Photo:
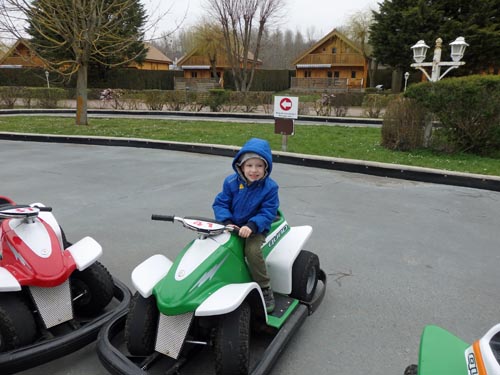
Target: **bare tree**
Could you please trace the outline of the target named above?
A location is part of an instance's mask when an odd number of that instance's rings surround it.
[[[91,61],[112,66],[127,64],[136,59],[139,54],[144,54],[143,31],[141,27],[137,28],[135,32],[127,33],[123,29],[132,18],[138,16],[142,9],[142,5],[135,0],[0,0],[0,27],[3,31],[7,31],[18,38],[24,38],[27,24],[31,34],[36,33],[37,38],[25,39],[26,44],[34,51],[44,51],[39,56],[45,64],[44,68],[63,75],[67,78],[77,74],[77,102],[76,125],[88,125],[87,110],[87,82],[88,68]],[[143,46],[130,55],[130,49],[138,43]],[[50,58],[65,50],[65,58]],[[118,54],[125,57],[117,62],[115,58]]]
[[[345,27],[345,32],[348,37],[359,45],[365,58],[368,62],[368,73],[370,84],[373,88],[374,82],[374,76],[377,69],[377,63],[372,56],[372,48],[369,43],[370,27],[373,22],[372,10],[370,10],[356,12],[355,14],[351,15]]]
[[[199,53],[208,57],[210,64],[213,77],[217,77],[217,65],[218,55],[224,51],[224,36],[221,27],[217,24],[205,20],[194,28],[194,39],[195,47]]]
[[[279,15],[284,5],[284,0],[207,0],[209,12],[222,28],[227,57],[231,67],[232,74],[234,78],[236,89],[244,92],[248,91],[251,87],[257,62],[258,62],[262,39],[266,26],[271,20]]]

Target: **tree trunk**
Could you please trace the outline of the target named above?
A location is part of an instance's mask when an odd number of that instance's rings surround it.
[[[402,88],[402,84],[403,72],[401,68],[396,68],[392,73],[392,77],[391,88],[393,93],[400,93]]]
[[[76,125],[88,125],[88,121],[87,112],[88,108],[87,87],[87,83],[88,65],[80,65],[77,74],[76,103],[77,101],[76,117],[75,121]]]

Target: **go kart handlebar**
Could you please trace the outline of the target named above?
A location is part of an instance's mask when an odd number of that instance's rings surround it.
[[[239,228],[235,226],[229,226],[211,219],[200,217],[179,217],[171,215],[152,214],[151,218],[152,220],[173,222],[176,221],[180,222],[186,228],[194,231],[200,234],[207,236],[212,236],[220,234],[227,231],[232,232],[238,232]]]
[[[0,206],[0,218],[30,218],[37,217],[40,212],[51,212],[53,207],[39,206],[35,205],[31,206],[32,205],[16,204],[4,204]]]
[[[152,214],[151,219],[151,220],[164,221],[174,222],[175,218],[175,216],[171,215],[164,215],[156,214]]]

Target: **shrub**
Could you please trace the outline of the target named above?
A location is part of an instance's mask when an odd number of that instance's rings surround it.
[[[205,104],[211,108],[209,109],[213,112],[219,112],[224,104],[229,100],[229,92],[223,89],[211,89],[207,98]]]
[[[23,88],[15,86],[2,86],[4,87],[0,87],[0,107],[10,109],[14,108],[17,98],[22,97]]]
[[[366,115],[371,118],[379,118],[382,111],[394,97],[392,95],[378,94],[365,94],[363,101],[362,106]]]
[[[427,117],[425,109],[414,100],[408,98],[398,97],[388,104],[385,114],[381,131],[382,139],[381,145],[392,150],[408,151],[422,147],[424,140],[424,131]]]
[[[68,95],[65,89],[59,88],[32,87],[24,90],[24,98],[31,98],[30,102],[35,99],[38,104],[38,107],[47,109],[52,108],[57,108],[58,101],[63,100],[68,98]]]
[[[500,76],[468,76],[457,78],[449,78],[433,83],[428,82],[412,85],[406,91],[405,96],[414,99],[435,115],[440,124],[441,131],[449,144],[449,148],[455,151],[462,151],[483,155],[493,152],[497,152],[500,146]]]
[[[162,110],[165,104],[166,100],[166,96],[162,90],[145,90],[143,91],[142,92],[142,99],[149,110]]]

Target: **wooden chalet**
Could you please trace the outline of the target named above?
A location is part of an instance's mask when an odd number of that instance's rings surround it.
[[[364,56],[361,48],[342,34],[334,29],[295,60],[293,64],[296,70],[296,76],[292,78],[291,85],[291,90],[330,91],[362,90],[366,88],[368,73],[368,61]]]
[[[23,68],[44,67],[42,60],[32,51],[28,47],[23,39],[18,39],[14,45],[2,56],[0,58],[0,67],[5,68]]]
[[[175,77],[175,89],[181,90],[185,89],[202,90],[219,87],[223,87],[223,80],[224,72],[231,70],[231,66],[223,49],[216,55],[216,76],[214,74],[208,54],[202,54],[195,48],[179,60],[177,63],[178,68],[182,69],[184,73],[184,77]],[[249,52],[247,65],[250,67],[254,60],[253,54]],[[258,68],[262,65],[262,61],[258,60],[256,66]]]
[[[44,67],[42,60],[31,50],[29,48],[23,39],[19,39],[3,56],[0,56],[0,68],[23,68]],[[132,68],[146,70],[169,70],[169,66],[174,62],[155,47],[152,44],[146,43],[148,50],[145,61],[141,64],[133,63],[127,67]]]

